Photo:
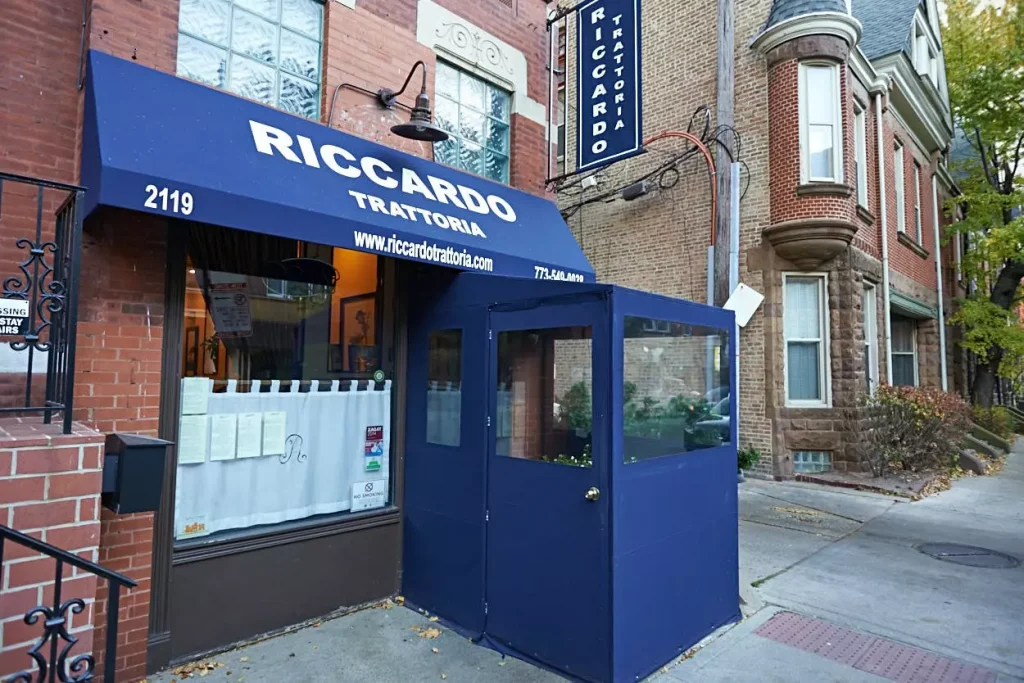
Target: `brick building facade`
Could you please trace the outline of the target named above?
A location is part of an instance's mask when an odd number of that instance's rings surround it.
[[[857,433],[858,406],[879,383],[916,384],[965,392],[966,380],[954,330],[939,323],[964,290],[958,273],[959,245],[942,237],[946,201],[957,192],[945,163],[952,132],[937,6],[930,0],[895,4],[879,0],[756,1],[735,4],[735,128],[740,137],[730,151],[742,164],[738,279],[766,296],[763,304],[740,335],[740,443],[763,453],[757,471],[777,479],[826,468],[861,470]],[[648,145],[649,153],[561,183],[558,200],[600,279],[699,301],[707,300],[707,247],[711,230],[707,176],[698,154],[664,172],[665,159],[686,149],[688,142],[659,140]],[[722,132],[704,119],[702,105],[714,112],[716,17],[704,4],[653,2],[644,3],[644,136],[651,139],[673,129],[701,133],[714,152]],[[567,38],[565,101],[576,102],[574,71],[575,26],[571,16],[562,30]],[[573,170],[575,116],[569,115],[564,172]],[[643,178],[649,181],[642,196],[625,200],[619,190]],[[718,173],[726,173],[728,156],[718,153]]]
[[[488,92],[496,104],[481,121],[495,141],[478,139],[458,118],[443,123],[464,140],[455,157],[463,168],[535,194],[545,194],[548,122],[548,40],[544,0],[302,0],[266,3],[218,0],[213,3],[93,0],[82,3],[14,1],[0,15],[0,171],[72,184],[80,183],[87,53],[91,50],[240,93],[366,139],[430,159],[436,155],[430,143],[402,139],[388,130],[406,119],[416,92],[403,94],[397,108],[385,109],[373,97],[379,88],[398,89],[417,60],[425,62],[432,104],[439,67],[458,74],[473,92]],[[168,218],[103,207],[92,214],[85,223],[75,373],[75,431],[70,435],[31,426],[29,418],[0,424],[0,521],[125,574],[139,585],[120,599],[118,680],[136,680],[170,662],[330,612],[395,594],[400,581],[399,513],[393,511],[357,529],[337,526],[306,536],[337,552],[360,553],[361,543],[371,543],[380,560],[364,562],[377,575],[341,597],[327,590],[322,603],[283,594],[287,614],[250,619],[238,613],[252,596],[215,589],[200,557],[175,551],[170,514],[117,515],[99,506],[99,456],[104,433],[121,432],[166,436],[177,431],[178,413],[167,408],[166,387],[178,384],[167,355],[182,356],[181,311],[168,318],[167,300],[186,285],[174,273],[184,270],[183,246],[172,244],[176,228]],[[51,581],[34,570],[37,560],[11,552],[3,556],[7,584],[0,587],[0,678],[27,665],[24,653],[35,637],[21,621],[25,610],[45,596]],[[76,576],[65,588],[87,598],[88,613],[73,618],[72,632],[81,639],[75,654],[91,650],[98,663],[103,661],[106,588]],[[284,567],[292,540],[265,543],[282,548],[273,559],[252,548],[216,572],[266,565],[263,580],[293,586],[333,580],[314,566]],[[257,33],[242,35],[237,23],[244,20],[287,34],[291,51],[277,62],[281,86],[242,81],[243,67],[259,72],[242,54],[261,59]],[[20,259],[13,241],[31,229],[33,199],[6,184],[0,224],[0,249],[6,274]],[[216,607],[220,640],[194,634],[187,597],[224,592],[227,600]],[[465,107],[457,92],[447,94],[449,107]],[[252,14],[264,6],[277,8],[277,16]],[[306,99],[284,103],[286,81],[291,95]],[[303,34],[299,17],[314,17]],[[211,69],[214,54],[229,55]],[[46,216],[57,207],[48,197]]]

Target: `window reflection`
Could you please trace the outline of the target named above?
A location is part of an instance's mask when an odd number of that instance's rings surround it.
[[[502,456],[580,467],[592,467],[592,344],[591,327],[578,327],[508,331],[498,333],[496,453]]]
[[[428,443],[456,447],[460,445],[462,390],[461,376],[462,362],[462,330],[456,329],[431,332],[428,339],[428,370],[426,439]]]
[[[625,316],[624,327],[623,399],[624,459],[625,463],[718,446],[730,441],[730,413],[728,332],[721,330],[641,317]]]
[[[369,376],[379,365],[378,266],[374,255],[209,226],[198,226],[190,229],[187,273],[183,377],[205,376],[216,380],[319,379]]]

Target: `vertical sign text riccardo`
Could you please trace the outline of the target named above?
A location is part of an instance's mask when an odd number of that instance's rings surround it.
[[[595,168],[642,152],[642,116],[640,0],[591,0],[581,4],[577,11],[577,171]]]

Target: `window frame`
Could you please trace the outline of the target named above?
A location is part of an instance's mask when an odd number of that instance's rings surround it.
[[[258,63],[274,71],[273,98],[271,103],[253,100],[260,103],[305,119],[319,122],[322,117],[321,110],[323,105],[324,89],[324,35],[326,24],[326,0],[307,0],[321,8],[318,34],[315,38],[284,25],[283,21],[284,7],[283,2],[279,2],[278,17],[273,21],[264,16],[242,6],[237,6],[236,0],[222,0],[228,5],[227,26],[227,44],[221,44],[183,29],[180,22],[180,15],[176,36],[183,36],[225,52],[226,56],[224,67],[224,83],[222,87],[205,81],[196,81],[239,97],[245,97],[231,89],[232,55]],[[272,64],[262,61],[233,47],[233,28],[236,9],[268,23],[272,23],[277,29],[277,59]],[[317,72],[314,80],[281,66],[280,56],[282,31],[288,31],[307,40],[315,40],[318,47],[316,63]],[[317,92],[315,115],[310,117],[282,108],[280,102],[282,74],[301,80],[302,82],[315,84]],[[182,78],[189,78],[179,71],[180,49],[176,58],[175,75]]]
[[[923,245],[923,236],[921,198],[921,167],[917,160],[913,161],[914,171],[914,203],[916,240],[919,245]]]
[[[906,192],[905,155],[903,143],[896,139],[894,143],[893,156],[893,164],[894,188],[896,197],[897,228],[897,232],[902,233],[906,233]]]
[[[487,78],[478,72],[453,61],[438,58],[434,71],[434,105],[435,123],[438,106],[441,100],[454,104],[460,120],[463,107],[484,117],[489,126],[491,121],[496,121],[506,127],[506,151],[502,152],[488,145],[485,130],[483,142],[478,143],[461,136],[461,122],[456,120],[454,131],[445,129],[451,139],[456,141],[458,145],[456,153],[457,157],[464,141],[480,146],[483,157],[484,170],[486,170],[486,156],[488,151],[505,157],[504,173],[502,178],[498,179],[464,168],[460,165],[450,166],[443,161],[438,159],[437,146],[447,141],[433,143],[434,160],[438,163],[505,185],[511,185],[512,165],[512,117],[514,109],[514,92],[505,85]],[[468,104],[464,104],[461,97],[461,79],[467,77],[482,84],[489,90],[497,90],[507,95],[506,120],[499,119],[487,111],[480,111]],[[438,86],[438,74],[441,68],[447,68],[459,74],[459,96],[457,100],[441,92]]]
[[[890,325],[892,326],[896,321],[905,322],[911,326],[911,351],[897,351],[894,345],[891,351],[891,356],[910,356],[913,360],[913,365],[914,377],[912,386],[916,387],[920,387],[918,348],[918,321],[913,318],[894,313],[890,315]],[[907,386],[905,385],[896,385],[894,381],[894,386]]]
[[[843,183],[843,132],[841,71],[839,63],[811,60],[800,62],[798,66],[798,120],[799,130],[801,183]],[[826,69],[831,73],[833,92],[831,96],[832,124],[814,124],[817,125],[831,125],[833,129],[832,144],[832,171],[830,176],[813,176],[811,171],[809,107],[807,78],[808,70],[816,68]]]
[[[869,202],[868,196],[867,153],[867,108],[855,102],[854,109],[855,155],[856,170],[855,175],[857,204],[867,210]]]
[[[830,345],[830,323],[829,308],[827,304],[828,282],[828,274],[824,272],[795,272],[783,274],[782,308],[783,320],[783,369],[785,406],[789,407],[830,408],[832,400],[831,392]],[[791,279],[814,279],[818,281],[819,304],[819,337],[815,339],[807,338],[790,338],[786,329],[785,316],[786,287]],[[814,342],[820,345],[818,357],[819,373],[819,399],[790,399],[788,349],[791,342],[805,343]]]
[[[862,292],[862,304],[865,356],[865,371],[869,395],[875,395],[879,382],[878,334],[877,329],[877,289],[875,284],[870,282],[864,282]]]

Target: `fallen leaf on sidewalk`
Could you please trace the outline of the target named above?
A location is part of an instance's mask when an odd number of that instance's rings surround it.
[[[401,605],[404,604],[405,600],[404,596],[399,595],[395,599],[397,603]]]
[[[433,616],[429,618],[430,623],[431,622],[437,622],[439,619],[439,617],[435,616]]]
[[[245,656],[244,656],[240,658],[240,662],[247,662],[249,661],[249,657]]]
[[[441,635],[441,631],[439,629],[431,627],[423,630],[419,632],[419,637],[429,639],[436,639]]]
[[[435,647],[431,649],[434,654],[435,654],[439,653],[439,649],[436,647]]]

